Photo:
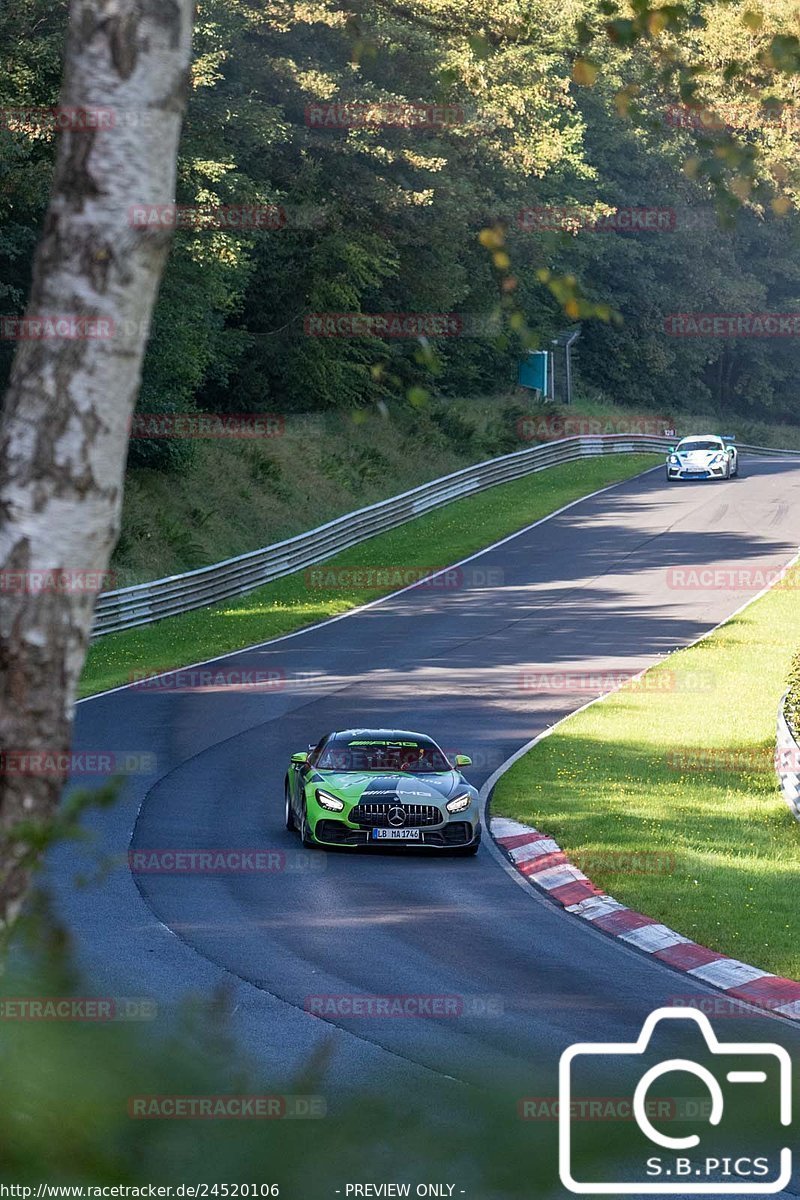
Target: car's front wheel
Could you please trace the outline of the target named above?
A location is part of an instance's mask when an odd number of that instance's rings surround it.
[[[305,811],[304,810],[301,820],[300,832],[303,846],[310,848],[316,845],[309,828]]]
[[[296,825],[292,809],[289,788],[287,783],[285,786],[285,821],[286,829],[291,832],[296,830]]]

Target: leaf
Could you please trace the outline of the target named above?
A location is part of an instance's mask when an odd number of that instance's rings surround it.
[[[574,82],[578,85],[592,87],[596,80],[598,75],[598,67],[594,63],[587,59],[580,58],[575,60],[573,66],[572,77]]]

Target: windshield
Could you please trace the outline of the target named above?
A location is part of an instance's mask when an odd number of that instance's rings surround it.
[[[724,448],[720,442],[709,440],[694,440],[682,442],[678,448],[678,452],[705,451],[720,451]]]
[[[356,739],[349,741],[330,741],[315,765],[321,769],[344,771],[386,771],[418,774],[444,772],[452,769],[444,755],[434,743],[409,740]]]

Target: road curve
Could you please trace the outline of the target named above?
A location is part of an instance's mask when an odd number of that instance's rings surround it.
[[[473,756],[471,779],[479,787],[521,744],[587,700],[586,692],[543,693],[521,686],[521,672],[637,671],[708,631],[758,591],[758,570],[784,566],[800,544],[800,462],[748,462],[732,483],[665,485],[661,469],[614,486],[474,557],[446,587],[417,587],[327,624],[217,660],[220,670],[270,670],[286,680],[281,688],[256,694],[231,685],[184,692],[170,688],[117,690],[80,704],[75,748],[151,751],[156,757],[155,769],[129,779],[118,811],[92,817],[98,845],[120,856],[132,848],[270,848],[297,852],[299,843],[282,828],[283,779],[288,756],[336,726],[390,725],[427,730],[446,748]],[[332,1074],[340,1087],[356,1086],[369,1076],[480,1085],[500,1073],[525,1095],[533,1078],[552,1081],[559,1052],[574,1040],[630,1040],[653,1008],[687,991],[686,978],[602,935],[516,886],[484,847],[474,860],[417,855],[320,853],[321,867],[268,875],[139,875],[137,893],[124,867],[98,887],[75,894],[67,852],[57,851],[50,864],[50,881],[88,969],[104,979],[169,999],[190,986],[205,990],[222,970],[235,987],[244,1037],[281,1072],[290,1070],[324,1030],[332,1037]],[[475,1014],[452,1020],[333,1019],[323,1022],[303,1011],[309,995],[366,994],[465,996]],[[733,590],[682,586],[674,570],[701,567],[753,568],[752,578]],[[735,1031],[799,1048],[800,1036],[785,1023],[756,1016]]]

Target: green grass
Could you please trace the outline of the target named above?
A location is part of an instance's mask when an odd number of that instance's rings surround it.
[[[268,639],[339,614],[396,588],[313,588],[302,571],[229,602],[130,631],[103,637],[91,647],[81,683],[80,695],[86,695],[127,682],[134,671],[158,671],[203,660]],[[326,568],[381,566],[427,569],[446,566],[521,528],[590,492],[638,473],[660,461],[657,455],[625,455],[580,461],[548,469],[450,504],[328,561]]]
[[[800,884],[800,829],[779,794],[772,764],[777,708],[800,637],[800,612],[794,587],[775,589],[698,645],[678,652],[646,675],[646,686],[628,687],[572,717],[519,760],[501,779],[494,793],[493,812],[527,822],[550,835],[612,896],[705,945],[778,974],[800,980],[800,952],[796,932],[797,895]],[[611,855],[653,854],[639,874],[619,869],[635,859],[613,862]],[[686,681],[687,691],[669,687],[670,679]],[[706,689],[687,690],[692,677]]]

